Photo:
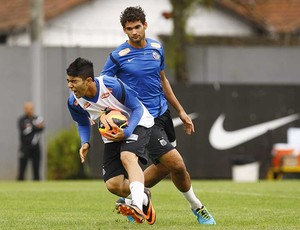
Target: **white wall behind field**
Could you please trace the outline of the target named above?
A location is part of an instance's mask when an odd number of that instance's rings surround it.
[[[172,8],[168,0],[96,0],[80,6],[71,10],[56,18],[47,22],[43,31],[43,43],[47,46],[57,46],[72,47],[76,46],[83,47],[115,47],[126,40],[127,38],[122,29],[119,21],[120,13],[127,7],[140,5],[145,11],[148,24],[147,35],[148,37],[159,40],[158,35],[169,35],[173,27],[172,20],[167,20],[161,14],[166,11],[171,11]],[[188,21],[187,31],[195,35],[235,36],[249,36],[253,33],[251,27],[243,22],[234,17],[215,8],[206,8],[199,6],[194,9]],[[8,45],[28,45],[30,40],[28,32],[23,34],[15,35],[8,38]]]

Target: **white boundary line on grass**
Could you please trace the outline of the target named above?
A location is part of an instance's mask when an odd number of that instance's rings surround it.
[[[291,199],[295,199],[300,200],[300,197],[295,196],[281,195],[276,195],[264,194],[252,192],[236,192],[220,191],[206,191],[208,190],[202,192],[211,193],[217,193],[230,194],[246,196],[268,197],[273,198],[280,198]]]

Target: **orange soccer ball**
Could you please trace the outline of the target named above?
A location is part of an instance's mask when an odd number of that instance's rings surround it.
[[[128,125],[128,120],[126,116],[124,114],[117,110],[110,110],[105,112],[100,116],[99,121],[98,127],[99,131],[102,136],[107,137],[106,134],[109,133],[115,134],[116,133],[116,129],[112,128],[111,124],[114,124],[123,129],[124,127],[125,129]]]

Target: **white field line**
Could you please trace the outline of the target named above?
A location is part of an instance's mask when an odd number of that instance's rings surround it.
[[[284,195],[280,194],[276,195],[272,194],[272,195],[264,193],[248,192],[232,192],[219,190],[214,191],[210,190],[211,191],[205,190],[204,192],[204,190],[200,192],[207,193],[213,193],[226,194],[230,194],[244,196],[264,197],[274,198],[278,198],[291,199],[300,200],[300,197],[295,195],[295,196],[288,195]],[[300,193],[295,193],[298,194]]]

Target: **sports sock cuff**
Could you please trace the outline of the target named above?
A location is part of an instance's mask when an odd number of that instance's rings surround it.
[[[192,209],[196,209],[197,208],[202,207],[202,203],[201,202],[196,196],[194,193],[192,186],[191,187],[187,192],[184,192],[182,193],[185,198],[189,203]]]

